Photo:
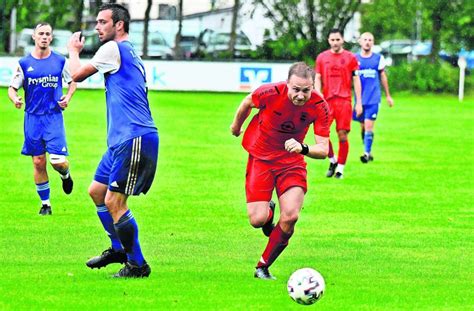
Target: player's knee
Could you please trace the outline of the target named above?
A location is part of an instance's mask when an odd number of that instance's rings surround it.
[[[255,228],[259,228],[263,226],[265,224],[265,220],[267,220],[263,217],[255,216],[250,216],[249,219],[250,224]]]
[[[340,142],[344,142],[348,140],[347,139],[348,132],[344,130],[340,130],[339,132],[338,130],[338,137]]]
[[[285,226],[292,227],[295,225],[299,218],[299,216],[297,213],[293,213],[291,214],[281,215],[279,222],[284,224]]]
[[[33,157],[33,164],[36,170],[45,170],[46,168],[46,160],[44,156],[40,156],[36,157]]]
[[[91,184],[88,189],[88,192],[90,196],[93,200],[94,202],[101,201],[104,199],[104,194],[102,190],[92,184]]]

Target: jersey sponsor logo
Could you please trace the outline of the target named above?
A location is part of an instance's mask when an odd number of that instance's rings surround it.
[[[377,71],[373,69],[362,69],[358,71],[359,75],[365,78],[376,78],[376,75]]]
[[[240,67],[240,89],[248,89],[257,87],[265,83],[270,83],[272,80],[272,68],[266,67]]]
[[[34,70],[34,68],[30,66],[27,68],[27,72],[35,71]]]
[[[36,78],[32,78],[28,77],[28,85],[40,85],[45,88],[57,88],[59,79],[57,76],[47,75],[49,76],[45,76]]]
[[[286,121],[280,125],[280,129],[282,129],[278,132],[285,133],[290,133],[294,132],[295,128],[296,128],[294,123],[291,121]]]

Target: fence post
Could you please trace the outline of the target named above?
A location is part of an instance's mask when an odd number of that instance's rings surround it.
[[[465,75],[465,71],[467,64],[465,57],[461,56],[458,59],[458,65],[460,69],[459,82],[459,88],[458,97],[460,102],[464,101],[463,100],[464,94],[464,87]]]

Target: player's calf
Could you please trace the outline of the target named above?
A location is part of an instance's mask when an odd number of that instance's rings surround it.
[[[272,199],[269,203],[269,212],[270,214],[268,219],[266,223],[262,226],[262,230],[265,236],[269,237],[271,233],[274,228],[274,222],[273,224],[275,206],[275,202],[273,202]]]

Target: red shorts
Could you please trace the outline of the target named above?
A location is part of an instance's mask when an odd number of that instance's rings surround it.
[[[329,124],[332,124],[333,120],[336,119],[336,131],[343,130],[350,131],[351,127],[352,114],[352,110],[351,99],[347,99],[338,97],[333,97],[327,101],[332,111],[332,116]]]
[[[280,197],[284,192],[293,187],[301,187],[306,194],[307,188],[307,176],[306,163],[303,161],[291,164],[281,164],[269,161],[265,161],[257,159],[250,155],[249,156],[246,173],[246,195],[247,203],[259,201],[270,201],[273,193],[273,189],[276,188],[277,196]]]

